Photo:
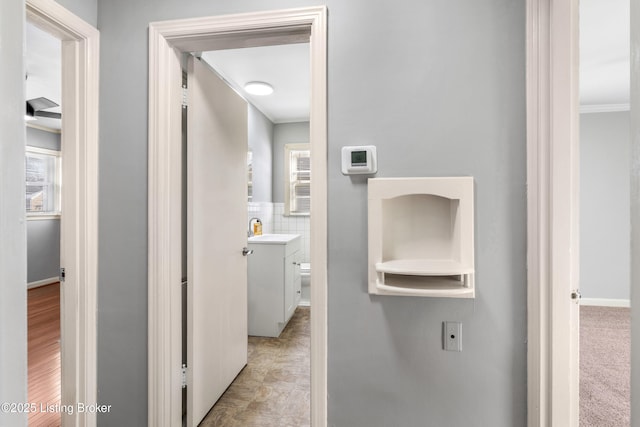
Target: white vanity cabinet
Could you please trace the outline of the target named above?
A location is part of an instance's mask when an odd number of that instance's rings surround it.
[[[248,333],[252,336],[278,337],[293,314],[300,300],[301,294],[300,257],[300,236],[296,234],[271,234],[248,238],[248,248],[254,252],[248,257]]]

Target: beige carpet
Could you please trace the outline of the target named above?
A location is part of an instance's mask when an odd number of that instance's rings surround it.
[[[580,319],[580,427],[630,427],[630,308],[581,306]]]

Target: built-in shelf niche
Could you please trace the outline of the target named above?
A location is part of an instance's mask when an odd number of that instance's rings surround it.
[[[369,287],[369,294],[439,297],[475,298],[474,274],[473,177],[440,177],[435,178],[372,178],[368,180],[368,195]]]

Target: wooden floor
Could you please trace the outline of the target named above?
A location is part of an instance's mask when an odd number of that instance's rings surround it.
[[[298,307],[286,328],[278,338],[249,337],[248,363],[199,426],[238,427],[310,427],[310,307]]]
[[[37,405],[60,404],[60,287],[58,283],[28,290],[28,402]],[[36,427],[55,427],[60,426],[61,422],[60,414],[55,412],[37,412],[29,414],[29,426]]]

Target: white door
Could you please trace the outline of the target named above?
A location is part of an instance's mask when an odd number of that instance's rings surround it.
[[[242,250],[247,244],[247,103],[204,64],[189,56],[188,71],[187,168],[187,235],[188,277],[187,364],[188,368],[187,389],[187,417],[189,426],[195,426],[200,422],[247,362],[247,259]]]

